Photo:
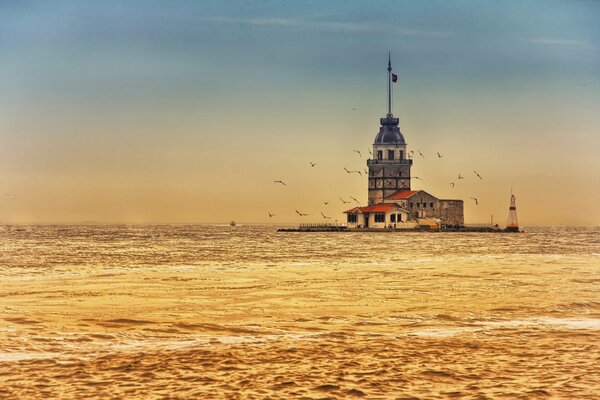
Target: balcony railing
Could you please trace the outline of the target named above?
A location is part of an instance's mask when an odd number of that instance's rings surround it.
[[[395,159],[368,159],[367,161],[367,165],[386,164],[400,164],[411,165],[413,160],[411,159],[401,159],[403,160]]]

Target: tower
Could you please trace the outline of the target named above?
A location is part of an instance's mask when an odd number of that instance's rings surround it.
[[[368,204],[374,204],[381,203],[384,198],[398,191],[411,189],[410,182],[410,171],[413,160],[407,157],[405,140],[399,128],[399,119],[393,117],[391,104],[392,94],[392,80],[395,81],[396,76],[392,74],[391,59],[389,55],[388,60],[388,111],[386,116],[380,119],[380,129],[374,140],[373,149],[373,159],[368,159],[367,164],[369,173],[368,182]]]
[[[510,205],[509,210],[509,214],[507,222],[506,230],[512,232],[518,232],[519,228],[518,227],[518,223],[516,211],[516,203],[514,194],[511,193]]]

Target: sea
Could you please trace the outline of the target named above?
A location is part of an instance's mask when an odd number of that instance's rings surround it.
[[[525,227],[523,233],[349,232],[277,232],[275,225],[215,225],[0,225],[0,399],[538,399],[600,399],[600,227]]]

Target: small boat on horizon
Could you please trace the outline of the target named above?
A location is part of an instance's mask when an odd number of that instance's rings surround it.
[[[236,222],[232,220],[229,224],[232,228],[233,227],[237,226]]]

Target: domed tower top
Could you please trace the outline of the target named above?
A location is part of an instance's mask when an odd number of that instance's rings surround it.
[[[399,119],[389,115],[388,116],[380,119],[381,126],[379,132],[375,138],[374,144],[406,145],[404,137],[399,128]]]

